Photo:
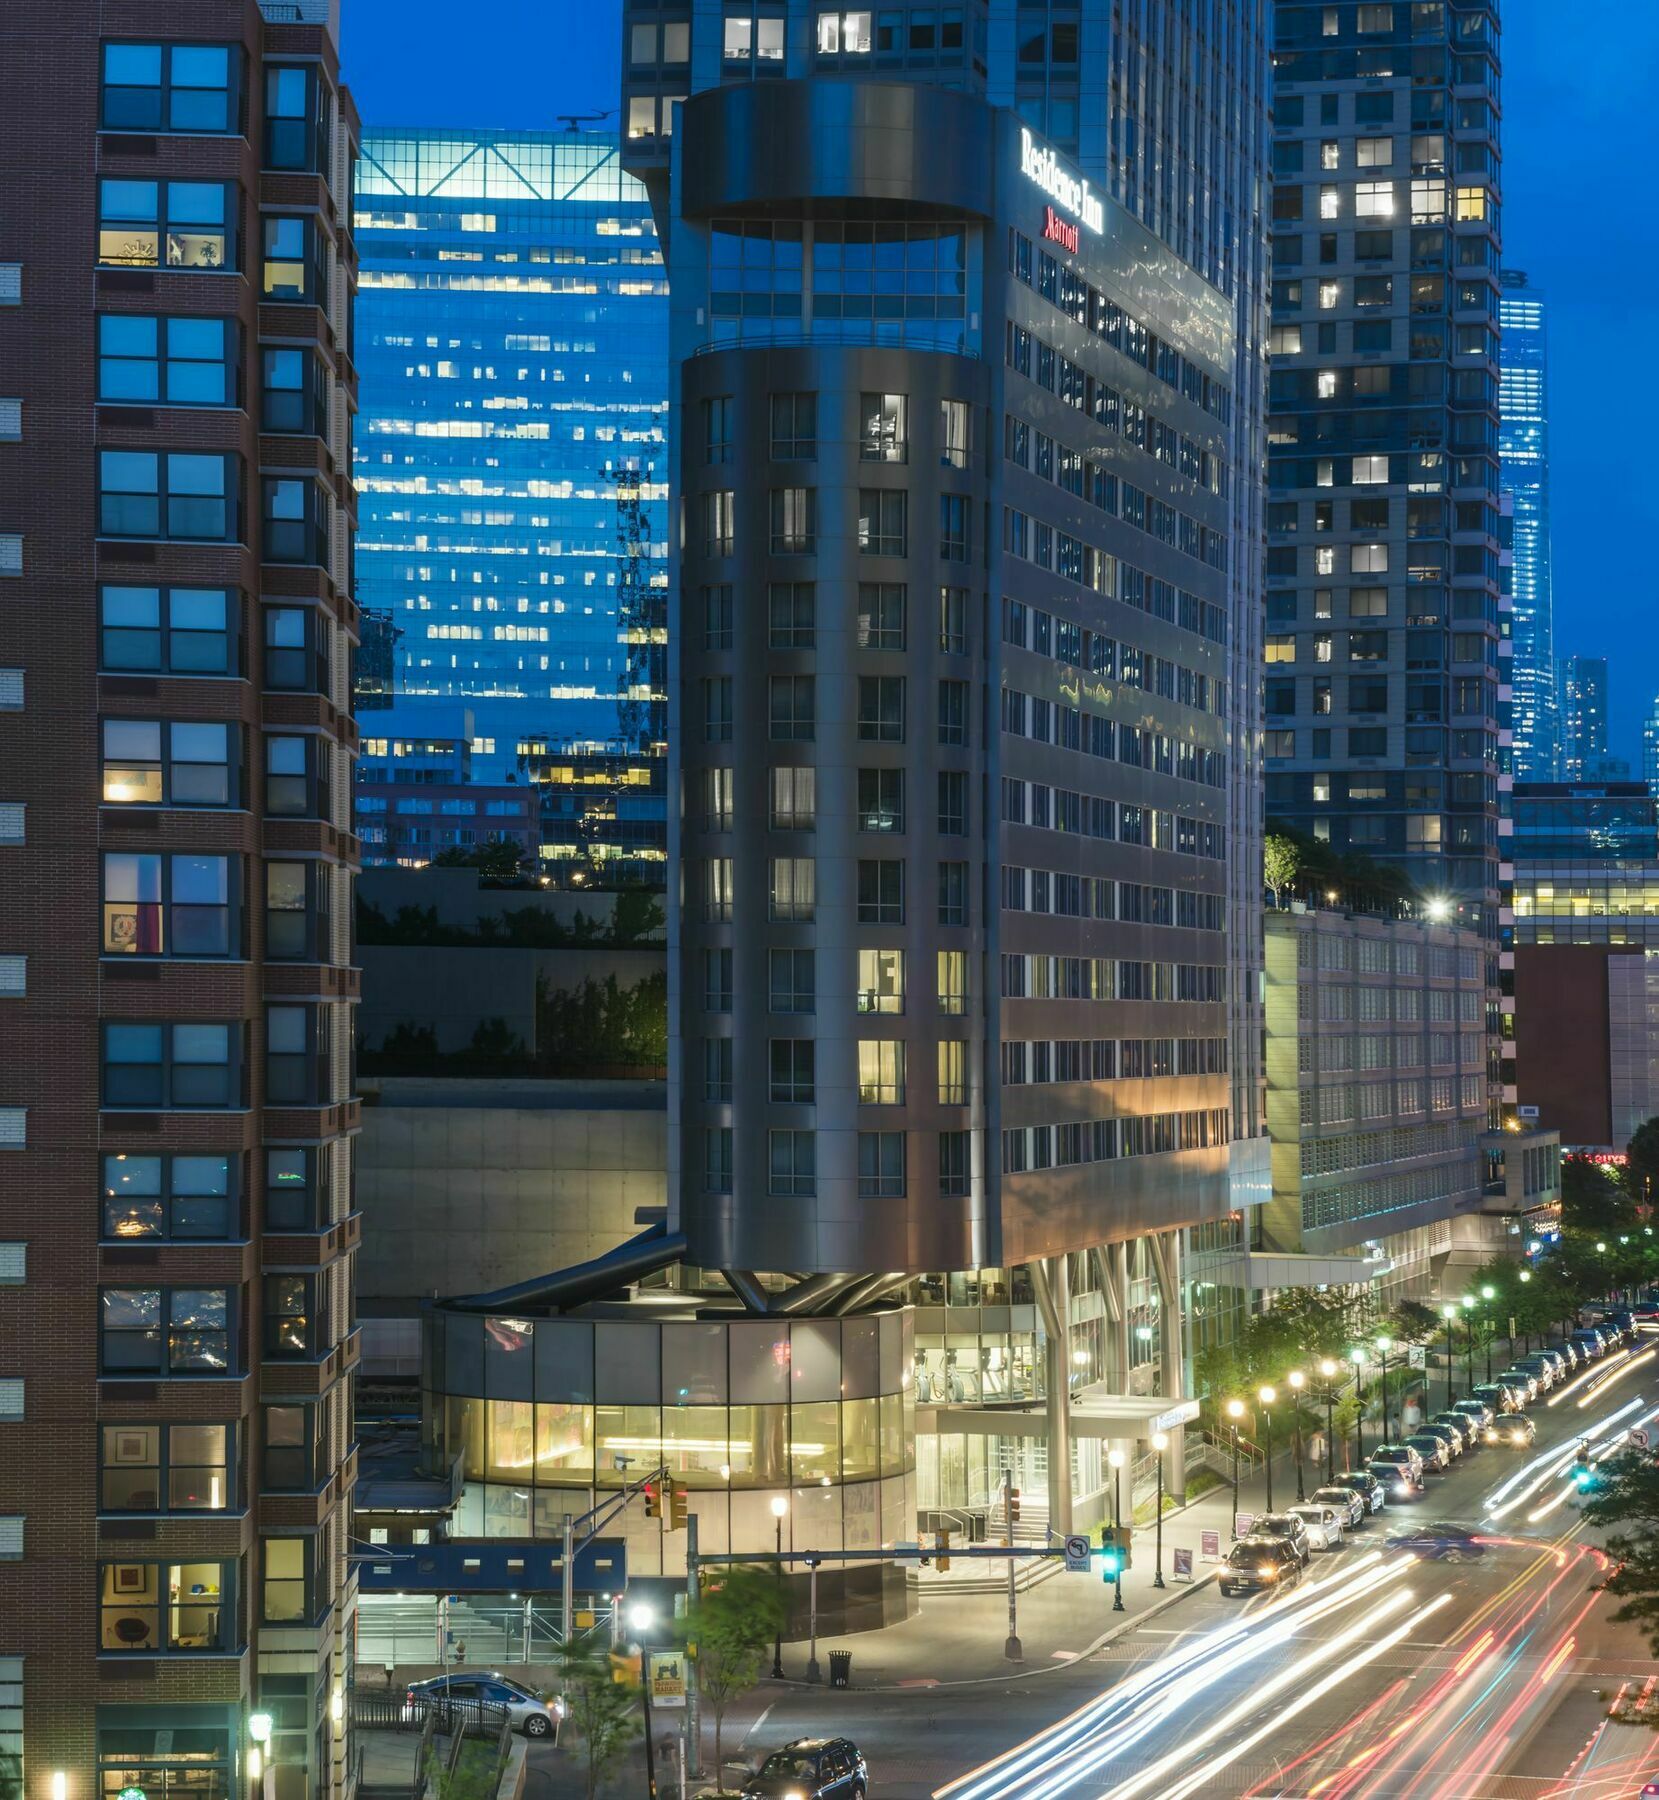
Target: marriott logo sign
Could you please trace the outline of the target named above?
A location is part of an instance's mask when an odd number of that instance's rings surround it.
[[[1072,175],[1061,163],[1053,151],[1035,142],[1029,129],[1021,127],[1021,173],[1033,181],[1065,211],[1077,219],[1092,233],[1098,235],[1103,231],[1104,218],[1102,201],[1092,190],[1087,180]]]

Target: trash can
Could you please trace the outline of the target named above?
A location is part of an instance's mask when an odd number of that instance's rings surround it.
[[[852,1655],[851,1651],[829,1651],[829,1679],[831,1687],[844,1689],[849,1686]]]

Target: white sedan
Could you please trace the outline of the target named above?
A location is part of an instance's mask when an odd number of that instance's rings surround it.
[[[1308,1535],[1310,1547],[1316,1550],[1330,1550],[1340,1547],[1343,1540],[1344,1528],[1343,1520],[1333,1505],[1317,1502],[1307,1502],[1288,1509],[1304,1522]]]
[[[1363,1494],[1353,1489],[1339,1486],[1318,1488],[1310,1497],[1310,1503],[1329,1507],[1336,1511],[1346,1528],[1352,1528],[1362,1523],[1367,1515],[1367,1502]]]

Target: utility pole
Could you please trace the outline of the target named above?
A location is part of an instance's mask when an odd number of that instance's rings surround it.
[[[685,1661],[687,1756],[690,1766],[686,1773],[691,1780],[700,1779],[702,1773],[698,1676],[696,1657],[688,1653]],[[688,1516],[686,1526],[687,1601],[689,1609],[695,1609],[698,1601],[698,1515],[694,1509]],[[718,1786],[721,1772],[716,1770],[716,1782]]]
[[[1005,1655],[1009,1661],[1022,1661],[1023,1651],[1017,1632],[1017,1597],[1014,1558],[1010,1555],[1007,1561],[1008,1633],[1005,1645]],[[1016,1503],[1012,1467],[1004,1469],[1003,1484],[1005,1523],[1005,1544],[1011,1550],[1013,1546]]]
[[[568,1653],[573,1633],[574,1603],[574,1516],[567,1512],[564,1516],[561,1611],[561,1645]]]

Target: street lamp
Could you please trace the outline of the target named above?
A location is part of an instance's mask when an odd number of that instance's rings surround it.
[[[1472,1296],[1461,1296],[1459,1303],[1466,1316],[1466,1368],[1468,1385],[1473,1389],[1474,1339],[1474,1326],[1472,1312],[1475,1302]]]
[[[1156,1455],[1157,1469],[1156,1511],[1155,1518],[1155,1571],[1154,1588],[1162,1589],[1166,1586],[1162,1573],[1161,1561],[1162,1547],[1162,1516],[1164,1485],[1164,1456],[1169,1444],[1168,1435],[1159,1431],[1152,1436],[1151,1443]]]
[[[1122,1562],[1120,1527],[1120,1480],[1124,1456],[1121,1450],[1114,1447],[1108,1453],[1108,1460],[1113,1476],[1113,1524],[1114,1540],[1119,1549],[1114,1577],[1114,1594],[1113,1611],[1120,1612],[1126,1610],[1123,1603],[1121,1582]]]
[[[1246,1411],[1242,1400],[1234,1399],[1228,1402],[1226,1409],[1230,1425],[1232,1445],[1233,1524],[1232,1537],[1237,1537],[1237,1519],[1239,1508],[1239,1482],[1240,1474],[1239,1423]]]
[[[1384,1442],[1390,1438],[1391,1429],[1388,1389],[1388,1366],[1387,1353],[1393,1346],[1392,1340],[1384,1335],[1375,1340],[1380,1359],[1381,1369],[1381,1384],[1382,1428]]]
[[[1270,1514],[1273,1510],[1272,1475],[1272,1420],[1271,1407],[1276,1397],[1276,1390],[1270,1385],[1264,1385],[1259,1391],[1259,1398],[1262,1404],[1266,1423],[1265,1441],[1266,1491],[1266,1509]]]
[[[777,1561],[777,1584],[780,1601],[783,1590],[782,1545],[781,1538],[783,1521],[788,1511],[788,1499],[782,1495],[776,1495],[769,1504],[775,1521],[775,1537]],[[781,1661],[781,1631],[783,1610],[780,1604],[774,1646],[773,1679],[783,1680],[783,1671]]]
[[[1334,1483],[1334,1416],[1335,1380],[1339,1372],[1340,1365],[1330,1358],[1324,1358],[1319,1365],[1319,1371],[1325,1384],[1324,1396],[1327,1418],[1326,1446],[1327,1450],[1327,1484]]]
[[[1349,1360],[1355,1365],[1356,1399],[1356,1430],[1357,1466],[1363,1466],[1365,1462],[1363,1434],[1363,1371],[1365,1356],[1364,1348],[1356,1345],[1348,1352]]]
[[[1451,1411],[1453,1404],[1453,1368],[1454,1350],[1453,1323],[1457,1316],[1458,1307],[1448,1302],[1441,1307],[1442,1315],[1446,1322],[1447,1338],[1446,1409]]]
[[[1296,1468],[1297,1498],[1299,1503],[1306,1499],[1304,1483],[1303,1456],[1303,1445],[1300,1404],[1301,1392],[1306,1379],[1301,1371],[1293,1371],[1286,1377],[1292,1393],[1294,1456]]]
[[[1492,1379],[1492,1345],[1495,1334],[1495,1327],[1490,1305],[1495,1296],[1496,1290],[1490,1284],[1482,1286],[1481,1297],[1486,1303],[1484,1323],[1486,1334],[1486,1378],[1489,1385]]]

